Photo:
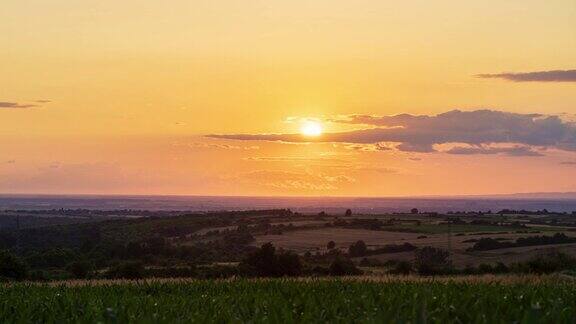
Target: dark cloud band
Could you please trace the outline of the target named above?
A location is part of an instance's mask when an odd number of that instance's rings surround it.
[[[483,78],[496,78],[503,79],[516,82],[576,82],[576,70],[553,70],[549,71],[543,71],[520,73],[510,73],[488,74],[480,74],[476,77]]]
[[[37,105],[31,104],[24,104],[13,102],[0,102],[0,109],[21,109],[37,107]]]

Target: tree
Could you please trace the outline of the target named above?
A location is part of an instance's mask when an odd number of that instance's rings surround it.
[[[240,263],[240,268],[249,275],[253,275],[261,277],[297,276],[301,274],[303,266],[298,255],[290,252],[282,252],[277,254],[274,246],[270,242],[263,245],[256,251],[252,253]]]
[[[301,262],[299,256],[291,252],[285,252],[278,255],[276,260],[277,264],[276,263],[277,269],[277,274],[284,276],[298,276],[302,274],[303,267]]]
[[[27,272],[27,268],[25,263],[15,256],[7,251],[0,251],[0,277],[17,280],[23,280],[26,276]]]
[[[330,264],[329,270],[329,274],[332,276],[357,275],[363,274],[361,270],[357,268],[351,260],[339,257]]]
[[[79,279],[83,279],[88,277],[91,271],[91,267],[89,263],[85,261],[76,261],[69,264],[66,269],[74,278]]]
[[[272,243],[269,242],[261,246],[261,248],[249,255],[243,262],[248,266],[254,271],[257,276],[275,276],[276,265],[275,264],[275,248]]]
[[[352,211],[351,209],[347,209],[345,213],[345,216],[349,217],[352,216]]]
[[[419,212],[420,211],[416,208],[412,208],[411,210],[411,214],[418,214]]]
[[[138,279],[143,278],[145,274],[145,270],[144,266],[141,262],[133,261],[122,263],[113,268],[109,270],[108,275],[110,277],[115,278],[134,279]]]
[[[337,244],[333,241],[329,241],[327,244],[327,249],[330,250],[334,249],[336,245]]]
[[[364,241],[360,240],[350,246],[348,250],[348,252],[351,257],[364,256],[367,252],[367,247]]]
[[[394,268],[390,272],[394,274],[406,275],[410,274],[411,271],[412,273],[412,265],[410,262],[406,261],[399,261]]]
[[[449,252],[445,250],[428,246],[421,249],[415,251],[415,266],[419,273],[423,275],[427,275],[444,272],[450,267],[449,256]]]

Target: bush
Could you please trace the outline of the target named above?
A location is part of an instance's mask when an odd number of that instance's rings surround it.
[[[367,252],[367,247],[364,241],[360,240],[350,246],[348,250],[349,255],[352,257],[364,256]]]
[[[339,257],[332,262],[329,267],[329,274],[332,276],[358,275],[362,274],[361,270],[357,268],[351,260]]]
[[[195,266],[190,266],[188,267],[177,267],[155,268],[157,269],[152,268],[147,270],[147,276],[157,278],[188,278],[197,276],[197,271]]]
[[[40,282],[48,281],[48,278],[46,274],[43,270],[34,270],[29,273],[27,279],[33,281],[42,281]]]
[[[562,233],[557,233],[552,236],[548,236],[544,235],[540,236],[534,236],[519,238],[514,242],[501,242],[496,239],[488,238],[482,238],[472,247],[467,250],[470,251],[482,251],[505,248],[516,247],[542,245],[563,244],[576,242],[576,238],[569,237]]]
[[[299,256],[290,252],[283,252],[276,255],[276,249],[271,243],[267,243],[244,259],[239,266],[241,272],[250,276],[269,277],[292,276],[297,276],[301,274],[303,267]]]
[[[207,267],[199,267],[196,269],[198,277],[204,279],[212,279],[227,278],[239,275],[238,267],[234,266],[220,265],[214,265]]]
[[[329,241],[327,244],[327,249],[330,250],[334,249],[336,245],[337,244],[333,241]]]
[[[69,264],[66,269],[74,278],[78,279],[82,279],[87,278],[90,274],[92,268],[90,264],[91,263],[89,263],[85,261],[77,261]]]
[[[302,274],[302,269],[303,267],[301,262],[299,256],[291,252],[286,252],[278,255],[276,260],[277,264],[277,273],[282,276],[298,276]]]
[[[381,262],[377,259],[371,258],[367,258],[365,257],[360,261],[359,266],[366,267],[378,267],[383,266],[383,263]]]
[[[451,267],[448,257],[449,257],[448,251],[441,249],[428,246],[415,251],[415,266],[418,271],[421,275],[429,275],[436,274],[445,273],[449,271]]]
[[[410,243],[406,242],[407,243],[399,244],[388,244],[382,247],[373,250],[369,250],[364,254],[378,254],[393,253],[404,252],[413,251],[417,249],[418,248]]]
[[[536,256],[524,263],[517,263],[512,266],[514,271],[518,272],[544,274],[576,268],[576,259],[570,256],[555,250],[550,250]]]
[[[389,272],[393,274],[406,275],[410,274],[413,270],[412,264],[410,262],[406,261],[399,261],[394,268]]]
[[[27,268],[25,263],[15,256],[7,251],[0,251],[0,277],[13,280],[23,280],[26,276],[27,272]]]
[[[145,270],[144,266],[141,262],[135,261],[128,261],[130,262],[125,262],[118,265],[110,269],[107,274],[107,277],[112,278],[135,279],[139,279],[143,278],[145,274]]]

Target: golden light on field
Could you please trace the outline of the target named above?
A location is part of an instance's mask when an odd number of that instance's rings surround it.
[[[307,136],[314,137],[319,136],[322,134],[323,128],[321,124],[321,123],[314,121],[305,121],[302,125],[300,130],[302,135]]]

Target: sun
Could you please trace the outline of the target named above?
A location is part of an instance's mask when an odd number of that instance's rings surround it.
[[[313,137],[320,136],[322,133],[323,129],[321,123],[314,121],[305,121],[302,125],[301,129],[300,130],[302,135],[307,136]]]

